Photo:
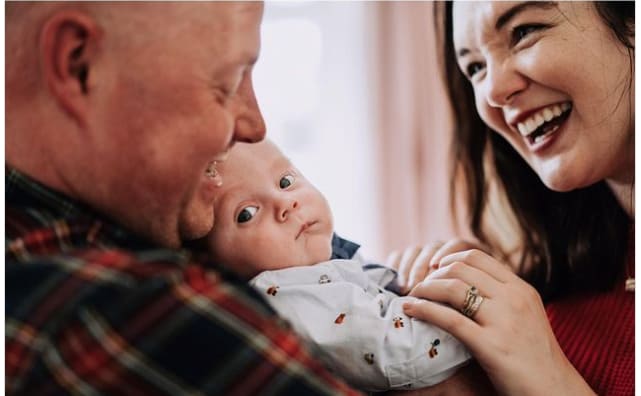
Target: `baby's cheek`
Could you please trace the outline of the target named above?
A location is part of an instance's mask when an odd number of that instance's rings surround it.
[[[324,243],[321,243],[317,246],[315,246],[314,257],[314,262],[317,263],[330,260],[332,253],[332,249],[331,240]]]
[[[259,265],[261,270],[274,270],[292,267],[301,265],[301,262],[306,260],[304,256],[291,248],[287,249],[279,248],[276,244],[261,254],[255,257],[255,262]]]
[[[325,249],[325,253],[324,254],[325,260],[327,260],[331,259],[333,248],[332,250],[332,246],[331,241],[326,245]]]

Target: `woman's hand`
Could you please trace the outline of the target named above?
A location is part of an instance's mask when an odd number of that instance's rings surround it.
[[[438,264],[442,258],[452,253],[474,248],[483,249],[480,243],[461,239],[454,239],[445,243],[440,241],[435,242],[422,246],[409,247],[402,252],[395,251],[390,254],[386,261],[386,266],[395,269],[398,275],[397,282],[400,288],[401,294],[405,295],[418,284],[423,281],[428,274],[438,268]]]
[[[451,333],[468,347],[499,392],[510,395],[577,394],[594,394],[590,388],[569,362],[558,344],[549,323],[540,297],[536,290],[512,272],[510,268],[479,250],[473,249],[455,253],[442,257],[438,268],[412,290],[410,294],[427,300],[406,304],[404,308],[407,315],[432,323]],[[467,292],[473,285],[484,299],[472,318],[464,316],[461,312]],[[445,303],[457,309],[455,310],[431,301]]]

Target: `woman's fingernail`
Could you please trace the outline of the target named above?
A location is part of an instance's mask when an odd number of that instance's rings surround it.
[[[439,267],[439,263],[437,262],[433,262],[435,263],[431,263],[430,265],[433,269],[437,269]]]
[[[413,307],[413,303],[408,302],[404,302],[406,303],[403,303],[402,307],[404,311],[411,311]]]

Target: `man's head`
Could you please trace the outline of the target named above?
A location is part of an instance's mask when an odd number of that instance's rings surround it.
[[[194,3],[190,2],[144,3],[46,3],[6,4],[6,157],[9,164],[50,186],[88,204],[129,228],[166,246],[179,246],[179,241],[204,236],[213,226],[213,194],[216,185],[207,175],[208,164],[220,159],[235,141],[258,141],[264,137],[265,127],[253,92],[251,72],[259,50],[259,27],[262,11],[261,3]]]
[[[216,222],[207,242],[214,258],[244,276],[251,277],[262,271],[289,267],[311,265],[331,258],[331,242],[333,230],[333,221],[331,211],[325,198],[291,163],[271,141],[264,141],[257,144],[238,144],[232,149],[226,162],[220,165],[218,170],[223,175],[224,181],[215,201]]]

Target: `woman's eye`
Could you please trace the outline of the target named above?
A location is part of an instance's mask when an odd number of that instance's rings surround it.
[[[247,206],[241,210],[237,217],[237,223],[244,223],[250,221],[256,213],[258,209],[258,207],[254,206]]]
[[[476,73],[482,71],[483,67],[482,63],[476,62],[472,62],[466,67],[466,71],[468,78],[469,78],[473,77]]]
[[[295,180],[294,176],[290,175],[284,175],[280,180],[279,185],[281,189],[285,189],[289,187],[293,184]]]
[[[543,28],[545,26],[538,24],[527,24],[525,25],[516,26],[512,31],[511,37],[512,45],[516,45],[523,39],[530,34]]]

